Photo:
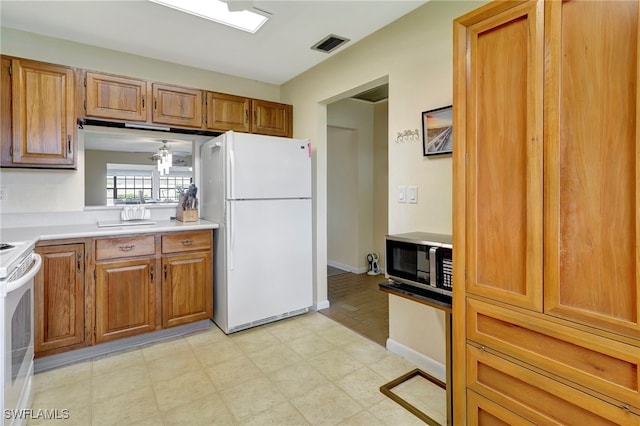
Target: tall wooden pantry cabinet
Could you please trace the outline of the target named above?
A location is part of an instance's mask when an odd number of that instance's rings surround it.
[[[495,1],[454,20],[454,272],[457,284],[453,295],[454,345],[454,424],[519,424],[640,425],[640,190],[639,1]]]

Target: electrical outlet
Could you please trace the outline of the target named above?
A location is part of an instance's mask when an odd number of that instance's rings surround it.
[[[4,187],[0,187],[0,201],[3,201],[5,197],[5,189]]]

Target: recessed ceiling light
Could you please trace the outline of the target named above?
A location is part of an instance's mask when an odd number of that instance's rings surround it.
[[[226,2],[218,0],[209,0],[205,1],[199,0],[149,0],[155,3],[210,20],[235,28],[249,32],[254,33],[269,19],[260,14],[246,10],[229,12]]]

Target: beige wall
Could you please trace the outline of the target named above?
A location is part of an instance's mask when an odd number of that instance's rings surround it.
[[[423,231],[438,233],[452,233],[452,157],[426,158],[422,155],[421,137],[416,142],[395,143],[395,135],[406,130],[420,129],[421,112],[452,104],[453,51],[452,21],[457,17],[484,4],[478,1],[431,1],[418,9],[286,83],[282,87],[282,101],[294,104],[294,137],[312,138],[314,153],[314,232],[316,265],[315,276],[316,300],[321,303],[327,300],[326,280],[327,248],[327,184],[327,104],[388,81],[389,87],[388,129],[388,168],[389,174],[388,233]],[[418,204],[396,203],[396,188],[400,185],[414,185],[418,187]],[[422,328],[422,336],[428,336],[432,327],[434,333],[441,333],[441,326],[429,324],[413,324]],[[412,342],[399,342],[411,346]]]
[[[89,206],[96,206],[105,205],[106,196],[107,194],[106,189],[107,163],[128,164],[139,164],[154,165],[149,159],[149,153],[130,153],[107,151],[89,150],[85,150],[85,163],[86,167],[85,174],[85,204]]]
[[[388,233],[388,130],[388,101],[377,103],[374,107],[374,159],[373,198],[373,251],[377,253],[379,257],[379,267],[384,269],[385,261],[385,237]]]
[[[358,260],[357,258],[359,243],[358,223],[359,219],[358,190],[358,131],[354,129],[333,126],[329,126],[327,130],[328,147],[327,184],[328,189],[327,198],[327,238],[328,246],[327,250],[328,264],[349,271],[356,272]]]
[[[0,52],[3,54],[138,78],[204,89],[274,101],[280,101],[280,90],[279,86],[161,61],[82,44],[37,35],[7,28],[0,28]],[[82,132],[78,132],[78,170],[17,170],[3,169],[0,173],[0,183],[4,191],[4,198],[0,202],[0,212],[6,213],[65,211],[82,211],[84,207],[84,142]]]
[[[334,148],[328,150],[328,166],[333,173],[328,173],[328,236],[329,240],[328,253],[329,260],[346,265],[351,272],[365,272],[367,267],[366,255],[373,250],[373,204],[374,152],[373,148],[374,132],[374,109],[372,104],[346,99],[328,105],[327,111],[328,131],[328,146]],[[353,179],[348,185],[344,185],[331,174],[352,173]],[[337,145],[351,142],[347,140],[337,140],[338,135],[353,134],[353,150]]]
[[[383,101],[375,104],[346,99],[327,105],[328,132],[327,137],[327,252],[328,264],[358,273],[366,272],[368,267],[367,254],[374,252],[378,254],[380,259],[379,266],[384,267],[384,237],[387,233],[388,203],[387,189],[388,173],[388,101]]]

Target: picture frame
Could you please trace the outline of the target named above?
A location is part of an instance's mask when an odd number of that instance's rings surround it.
[[[422,112],[423,156],[430,156],[451,154],[453,141],[452,137],[453,127],[453,114],[452,105]]]

